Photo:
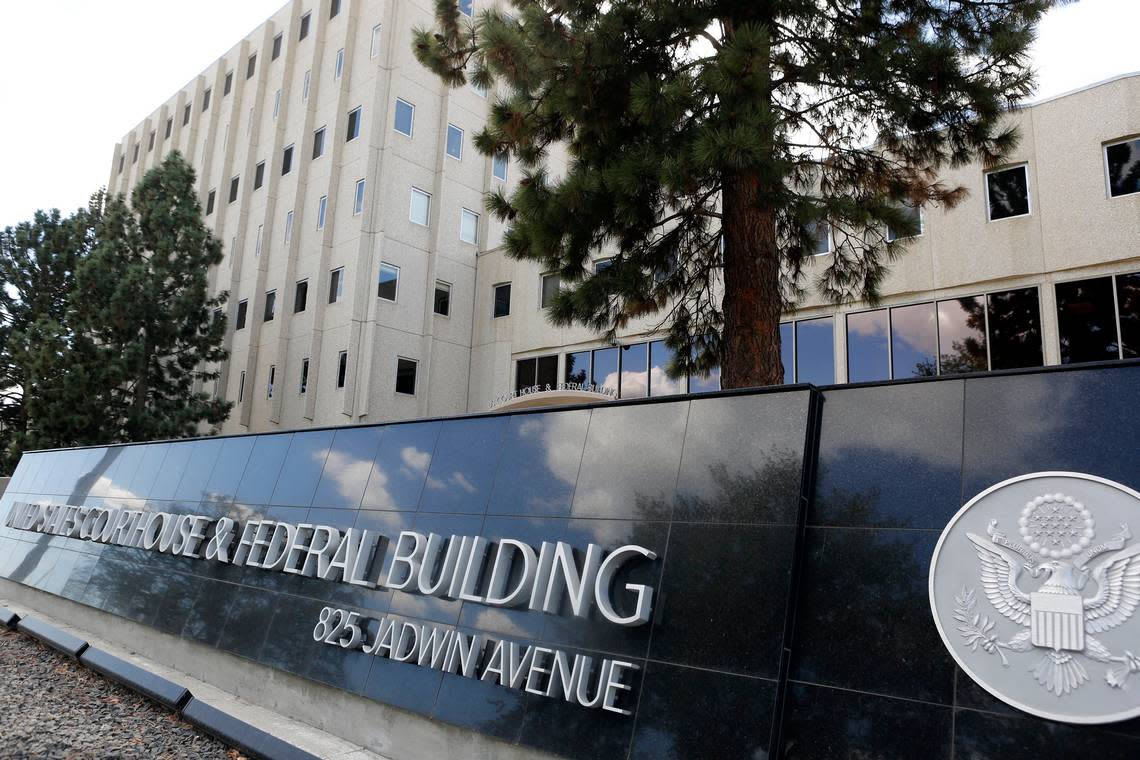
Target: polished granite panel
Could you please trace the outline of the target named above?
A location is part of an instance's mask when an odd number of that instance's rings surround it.
[[[445,674],[441,682],[431,717],[465,727],[511,742],[516,740],[522,728],[522,719],[528,703],[534,699],[520,690],[508,689],[494,683],[468,678],[452,674]]]
[[[294,434],[266,434],[257,436],[244,472],[239,483],[235,501],[248,504],[261,505],[269,503],[291,443]]]
[[[587,709],[560,699],[535,697],[528,705],[523,718],[519,738],[519,744],[577,760],[593,760],[597,758],[625,758],[630,745],[634,724],[632,717],[595,709]],[[633,662],[640,668],[628,677],[634,694],[641,693],[644,661]]]
[[[208,499],[209,495],[207,487],[209,480],[222,449],[223,441],[204,439],[195,442],[185,470],[174,497],[176,500],[192,502]]]
[[[368,482],[383,430],[377,427],[356,427],[336,430],[313,500],[313,507],[352,510],[359,508]]]
[[[167,444],[168,447],[154,482],[145,498],[160,500],[174,500],[183,474],[185,472],[198,441],[181,441]],[[91,473],[98,473],[102,466],[102,457],[92,468]]]
[[[485,513],[503,446],[503,437],[509,419],[504,417],[481,418],[456,420],[441,429],[418,506],[420,512],[468,513],[479,514]]]
[[[571,502],[580,468],[585,438],[591,414],[588,409],[566,412],[519,415],[509,418],[500,465],[491,496],[488,513],[499,514],[567,516],[570,512]]]
[[[403,510],[414,511],[419,503],[440,432],[443,426],[441,422],[429,422],[392,425],[384,428],[379,448],[376,455],[361,505],[361,509],[378,510]]]
[[[792,682],[788,687],[782,746],[784,760],[835,760],[842,758],[865,760],[951,760],[953,708]],[[962,760],[973,760],[968,754]]]
[[[267,634],[271,631],[270,624],[278,595],[271,592],[243,588],[235,594],[217,645],[221,649],[251,659],[257,659]]]
[[[927,591],[927,571],[938,533],[933,531],[918,531],[809,528],[796,624],[790,677],[797,680],[943,704],[953,704],[954,665],[941,640],[931,617]]]
[[[834,389],[825,392],[814,506],[807,520],[812,525],[921,528],[941,529],[958,510],[962,463],[963,380],[949,380],[899,385]]]
[[[955,710],[954,731],[954,758],[964,760],[1038,760],[1055,757],[1109,758],[1122,759],[1140,757],[1140,734],[1130,736],[1117,731],[1120,724],[1101,726],[1079,726],[1023,717],[1007,717],[968,710]]]
[[[165,459],[173,444],[167,443],[154,443],[136,446],[144,451],[138,468],[127,485],[127,490],[136,497],[143,498],[149,498],[156,482],[165,465]],[[84,464],[84,471],[89,468],[94,461],[94,456],[87,458]],[[92,456],[97,452],[91,451]]]
[[[673,516],[675,520],[758,523],[795,523],[801,484],[809,391],[795,393],[769,394],[711,399],[694,398],[690,406]]]
[[[756,758],[767,756],[776,688],[776,681],[739,676],[650,662],[646,669],[630,758],[634,760],[684,760],[703,757]]]
[[[576,517],[630,518],[635,519],[668,519],[671,514],[689,406],[689,400],[610,407],[601,406],[593,410],[571,512]]]
[[[221,504],[229,504],[236,501],[238,487],[257,439],[256,437],[249,436],[224,439],[216,462],[205,489],[205,500]]]
[[[334,430],[320,430],[294,433],[269,503],[276,506],[310,506],[334,436]]]

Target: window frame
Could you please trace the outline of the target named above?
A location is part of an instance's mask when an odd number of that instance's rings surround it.
[[[382,32],[382,22],[372,26],[370,42],[370,60],[375,59],[379,57],[381,44],[380,44]]]
[[[1112,195],[1112,189],[1111,176],[1109,170],[1108,157],[1107,152],[1109,148],[1127,143],[1134,142],[1138,142],[1138,150],[1140,150],[1140,134],[1136,134],[1129,137],[1121,138],[1102,143],[1101,147],[1101,151],[1106,193],[1106,197],[1110,200],[1114,200],[1118,198],[1126,198],[1132,196],[1140,195],[1140,190],[1136,190],[1118,195]]]
[[[301,373],[299,383],[299,391],[298,395],[303,396],[307,395],[308,380],[310,361],[310,357],[303,357],[301,361]]]
[[[1028,171],[1029,161],[1019,162],[988,170],[983,172],[983,185],[982,189],[985,206],[986,223],[1000,222],[1033,216],[1033,205],[1030,178]],[[1026,205],[1027,209],[1025,213],[1012,215],[993,220],[989,191],[988,177],[1007,171],[1012,171],[1017,169],[1022,169],[1025,175],[1026,187]]]
[[[231,94],[232,90],[234,71],[231,69],[226,73],[223,84],[223,98]]]
[[[277,290],[274,288],[265,292],[265,300],[263,310],[263,322],[271,322],[275,320],[276,312],[276,302]]]
[[[267,381],[266,396],[267,400],[271,400],[273,397],[275,378],[275,374],[276,366],[272,364],[269,365]]]
[[[480,214],[472,210],[465,207],[461,207],[459,217],[459,227],[458,234],[460,242],[471,245],[479,246],[479,230]],[[473,239],[468,239],[464,237],[464,220],[474,217],[474,232]]]
[[[313,131],[313,147],[311,160],[317,160],[325,155],[325,139],[327,124]],[[320,150],[318,151],[318,146]]]
[[[393,131],[406,137],[413,138],[414,134],[415,114],[416,106],[412,103],[397,96],[395,99],[396,103],[394,107]],[[399,109],[400,103],[411,109],[411,115],[408,132],[401,131],[398,126],[398,121],[400,113]]]
[[[308,11],[302,15],[299,20],[298,41],[302,41],[308,37],[310,31],[311,19],[311,11]]]
[[[835,250],[833,228],[829,221],[825,219],[821,219],[814,222],[817,226],[820,224],[826,225],[827,231],[827,250],[820,252],[816,252],[813,246],[810,256],[811,258],[822,256],[833,255]],[[813,234],[813,240],[818,238]]]
[[[234,327],[235,332],[246,328],[248,316],[248,298],[244,299],[238,299]]]
[[[282,91],[280,88],[276,90],[274,98],[274,105],[272,113],[272,120],[276,121],[279,116],[282,99]]]
[[[396,376],[396,380],[394,384],[394,393],[401,395],[413,397],[417,395],[418,385],[418,367],[419,361],[411,358],[397,355]],[[410,392],[399,390],[399,371],[401,362],[407,362],[411,364],[413,368],[412,379],[412,391]]]
[[[500,151],[492,155],[492,178],[497,181],[506,182],[509,175],[509,153],[505,151]],[[503,174],[499,176],[496,171],[496,165],[501,154],[502,158]]]
[[[281,176],[286,176],[292,171],[292,167],[295,143],[291,143],[283,149],[282,155]]]
[[[492,318],[497,319],[506,318],[511,316],[513,290],[511,281],[507,281],[492,284]],[[506,311],[502,314],[497,314],[498,298],[498,291],[503,287],[507,288]]]
[[[230,178],[230,186],[227,204],[232,204],[238,201],[240,196],[240,175],[236,175]]]
[[[328,195],[322,195],[318,201],[317,224],[316,229],[319,231],[325,228],[327,212],[328,199]]]
[[[344,299],[345,266],[341,266],[330,269],[330,281],[328,306],[342,302]]]
[[[400,276],[401,268],[397,265],[382,260],[379,265],[377,284],[378,282],[377,298],[392,303],[398,303],[400,285]],[[394,270],[395,274],[395,292],[392,298],[388,298],[380,294],[379,290],[383,282],[382,278],[386,269],[390,271]]]
[[[352,215],[357,216],[362,215],[364,210],[364,202],[366,190],[366,178],[361,178],[356,181],[354,188],[353,210]]]
[[[1087,274],[1070,278],[1055,280],[1051,283],[1053,300],[1052,309],[1056,323],[1056,336],[1058,347],[1058,361],[1061,359],[1060,352],[1061,328],[1058,310],[1059,302],[1057,291],[1057,286],[1104,278],[1108,278],[1112,293],[1112,306],[1116,332],[1117,360],[1124,360],[1124,344],[1120,312],[1120,301],[1117,277],[1132,275],[1140,273],[1135,271],[1125,271],[1123,272],[1111,272],[1107,274]],[[1082,365],[1092,363],[1087,361],[1077,362],[1061,363],[1056,366]],[[1041,308],[1040,291],[1039,285],[1039,308]]]
[[[293,312],[293,314],[304,313],[307,309],[308,278],[303,278],[295,282]],[[300,308],[298,308],[298,302],[300,302]]]
[[[539,309],[543,311],[553,304],[544,303],[546,286],[546,281],[551,278],[557,279],[557,291],[561,292],[561,278],[559,273],[554,271],[549,271],[540,274],[539,283]],[[558,295],[556,291],[555,297]]]
[[[347,372],[348,350],[340,350],[338,353],[336,379],[336,390],[343,390],[347,384]]]
[[[434,286],[433,293],[433,315],[446,318],[450,318],[450,313],[452,289],[452,283],[437,279]],[[437,310],[438,300],[438,294],[441,290],[441,285],[447,294],[446,303],[447,308],[445,312],[441,312]]]
[[[334,61],[333,81],[340,81],[343,77],[345,52],[344,48],[337,49],[337,52]]]
[[[239,381],[237,397],[237,402],[241,404],[244,400],[244,392],[246,377],[246,371],[242,370],[239,374]]]
[[[286,212],[284,235],[283,236],[283,244],[287,245],[291,243],[293,231],[294,219],[294,210],[291,209]]]
[[[445,134],[445,156],[452,158],[453,160],[462,161],[463,149],[464,130],[456,125],[449,122],[446,127]],[[450,140],[453,129],[458,135],[458,156],[450,152]]]
[[[888,224],[884,236],[886,242],[894,242],[902,240],[911,240],[923,237],[925,233],[925,218],[924,209],[921,205],[917,207],[918,215],[918,219],[919,231],[913,235],[902,237],[891,237],[892,228]]]
[[[247,80],[251,78],[255,75],[256,71],[257,56],[259,55],[255,52],[247,57],[247,67],[246,78]]]
[[[276,60],[279,58],[282,51],[283,43],[283,32],[280,32],[273,38],[271,50],[271,62]]]
[[[255,240],[255,258],[260,258],[262,247],[262,239],[264,228],[264,224],[259,224],[257,230]]]
[[[166,121],[165,126],[164,140],[168,139],[171,137],[173,129],[173,123],[174,119],[173,116],[169,116]]]
[[[424,227],[430,227],[431,217],[431,208],[432,194],[413,185],[411,188],[409,211],[409,219],[411,223]],[[427,209],[426,220],[423,222],[418,221],[413,215],[413,202],[417,195],[427,198]]]
[[[208,216],[212,215],[215,209],[216,195],[216,187],[208,191],[206,203],[206,208],[204,216]]]
[[[255,165],[255,173],[253,190],[257,192],[264,184],[266,163],[263,159]]]
[[[311,82],[311,68],[305,71],[303,78],[302,97],[302,102],[308,102],[310,94]]]

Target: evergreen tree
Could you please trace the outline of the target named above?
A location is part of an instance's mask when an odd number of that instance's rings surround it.
[[[487,207],[512,225],[504,237],[507,254],[557,271],[567,287],[548,312],[555,324],[581,323],[612,336],[633,319],[658,315],[677,354],[673,372],[702,372],[720,364],[725,388],[769,384],[782,381],[778,322],[812,284],[835,304],[861,298],[874,303],[888,265],[906,243],[887,240],[887,226],[905,235],[916,225],[906,206],[956,205],[966,190],[939,182],[938,170],[977,160],[992,166],[1016,143],[1016,131],[1003,125],[1004,110],[1033,91],[1027,53],[1039,17],[1054,0],[672,0],[513,0],[513,15],[489,9],[472,22],[459,15],[456,0],[436,0],[436,29],[416,29],[413,46],[417,58],[451,85],[504,85],[475,144],[485,156],[508,151],[522,161],[525,173],[514,195],[491,194]],[[826,222],[834,232],[834,255],[825,266],[809,263],[815,231]],[[557,178],[545,164],[554,146],[564,146],[569,157],[566,172]],[[614,264],[596,275],[589,266],[592,253],[616,252]]]
[[[226,321],[212,315],[226,301],[226,292],[212,299],[208,295],[207,269],[222,262],[221,245],[205,227],[195,189],[194,169],[178,154],[173,152],[161,165],[148,172],[133,190],[129,208],[121,197],[110,198],[101,212],[93,249],[77,268],[73,320],[86,341],[82,348],[98,356],[98,405],[105,418],[105,440],[140,440],[197,435],[199,423],[219,424],[227,417],[231,404],[197,389],[218,375],[203,368],[204,364],[221,362],[228,356],[222,345]]]

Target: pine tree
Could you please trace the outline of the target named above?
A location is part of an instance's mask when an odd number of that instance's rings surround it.
[[[1034,90],[1027,55],[1037,21],[1053,0],[673,0],[511,0],[515,12],[483,11],[473,23],[459,14],[456,0],[436,0],[436,29],[416,29],[413,45],[415,56],[450,85],[503,86],[475,145],[485,155],[508,152],[526,167],[518,188],[509,198],[499,191],[488,196],[488,209],[512,225],[503,239],[507,255],[557,271],[566,287],[547,314],[555,324],[581,323],[612,337],[634,319],[657,316],[677,354],[673,372],[704,372],[719,364],[724,388],[780,383],[779,319],[812,286],[832,302],[875,301],[891,260],[904,251],[905,240],[887,241],[886,227],[907,234],[916,225],[907,207],[956,205],[966,190],[939,182],[938,171],[976,160],[994,166],[1016,142],[1017,134],[1002,121],[1005,110]],[[807,267],[815,232],[825,222],[834,230],[834,256],[826,267]],[[557,178],[546,163],[555,146],[564,146],[570,160]],[[616,254],[613,265],[595,274],[589,266],[591,256],[605,251]]]
[[[193,169],[179,154],[174,153],[146,174],[133,190],[129,208],[122,197],[109,198],[100,216],[94,249],[78,267],[74,319],[78,330],[88,342],[82,346],[99,357],[99,406],[106,418],[106,440],[142,440],[196,435],[201,422],[216,426],[227,417],[231,404],[201,391],[201,385],[218,377],[203,367],[223,361],[227,355],[222,345],[226,321],[212,313],[226,301],[227,293],[209,298],[207,269],[222,262],[221,245],[203,224],[201,207],[197,199]]]

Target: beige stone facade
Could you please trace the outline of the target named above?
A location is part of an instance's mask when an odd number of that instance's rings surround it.
[[[541,271],[501,253],[502,226],[483,210],[483,193],[519,180],[517,165],[495,166],[472,145],[490,100],[470,87],[449,90],[415,61],[410,48],[411,29],[432,24],[432,0],[293,0],[177,92],[116,145],[108,189],[128,193],[139,177],[176,149],[195,166],[207,223],[226,248],[225,261],[209,274],[214,290],[228,290],[229,355],[216,390],[236,403],[223,432],[259,431],[481,412],[538,365],[517,361],[548,356],[539,379],[566,378],[567,354],[606,346],[584,328],[554,328],[545,321],[541,305]],[[985,171],[977,165],[946,172],[946,181],[968,186],[971,197],[954,210],[923,209],[923,235],[912,240],[885,283],[883,306],[902,306],[1026,288],[1036,288],[1043,362],[1061,362],[1055,283],[1140,270],[1140,192],[1109,197],[1105,146],[1140,135],[1140,78],[1139,74],[1121,77],[1011,113],[1023,135],[1009,166],[1027,166],[1030,213],[989,222]],[[649,369],[637,344],[652,340],[655,324],[646,322],[625,333],[624,395],[680,389]],[[823,317],[832,322],[833,377],[828,381],[855,379],[848,370],[848,314],[866,311],[868,306],[833,307],[809,300],[789,321]],[[495,285],[511,283],[510,315],[495,317]],[[594,381],[603,385],[617,377],[599,353]],[[437,284],[449,292],[447,315],[436,314]],[[379,284],[398,267],[394,299]],[[296,309],[299,281],[306,281],[304,309]],[[266,299],[273,292],[273,318],[267,320]],[[292,146],[289,172],[282,172],[288,147]],[[424,195],[430,196],[426,222],[422,218]],[[478,214],[472,243],[471,214]]]

